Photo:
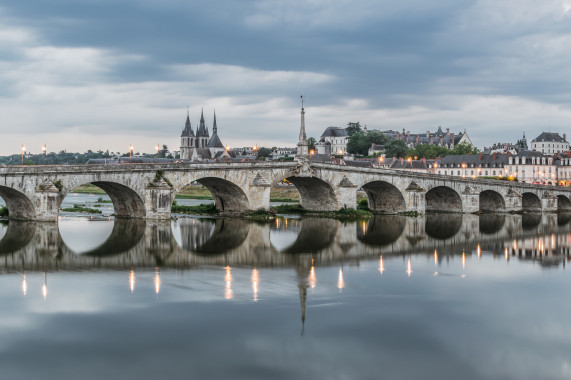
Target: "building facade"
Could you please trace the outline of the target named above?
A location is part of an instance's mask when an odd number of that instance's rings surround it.
[[[543,154],[555,154],[564,152],[569,150],[569,144],[566,140],[566,134],[563,134],[563,137],[556,133],[546,132],[542,132],[540,135],[531,141],[531,150],[537,151]]]

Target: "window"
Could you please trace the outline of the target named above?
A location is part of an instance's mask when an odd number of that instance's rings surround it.
[[[457,174],[458,175],[460,175],[460,171],[458,169]]]
[[[496,175],[496,171],[494,169],[493,173],[494,177]]]
[[[488,176],[488,171],[485,171],[485,176]]]

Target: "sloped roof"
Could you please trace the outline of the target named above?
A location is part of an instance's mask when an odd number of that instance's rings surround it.
[[[349,136],[345,128],[330,126],[324,132],[321,136],[322,137],[345,137]]]
[[[542,132],[539,136],[535,138],[532,142],[538,142],[542,141],[549,142],[566,142],[558,133],[544,132]]]
[[[194,137],[194,133],[191,127],[190,118],[189,120],[189,116],[187,113],[186,124],[185,122],[185,127],[182,132],[181,137]]]
[[[217,134],[218,133],[214,133],[210,139],[207,145],[208,148],[225,148]]]

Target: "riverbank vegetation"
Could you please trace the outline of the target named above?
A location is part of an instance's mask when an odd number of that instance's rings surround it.
[[[86,207],[82,205],[78,204],[74,204],[73,206],[74,207],[61,209],[61,211],[68,212],[88,213],[91,214],[101,214],[102,212],[103,211],[97,209]]]
[[[8,208],[5,206],[1,207],[0,208],[0,217],[8,217],[9,215]]]

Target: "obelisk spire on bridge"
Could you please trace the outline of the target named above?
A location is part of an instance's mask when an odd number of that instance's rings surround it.
[[[297,146],[297,153],[296,157],[298,160],[309,159],[309,152],[306,133],[305,128],[305,118],[304,103],[303,94],[301,97],[302,108],[301,106],[301,123],[299,136],[299,140]]]

